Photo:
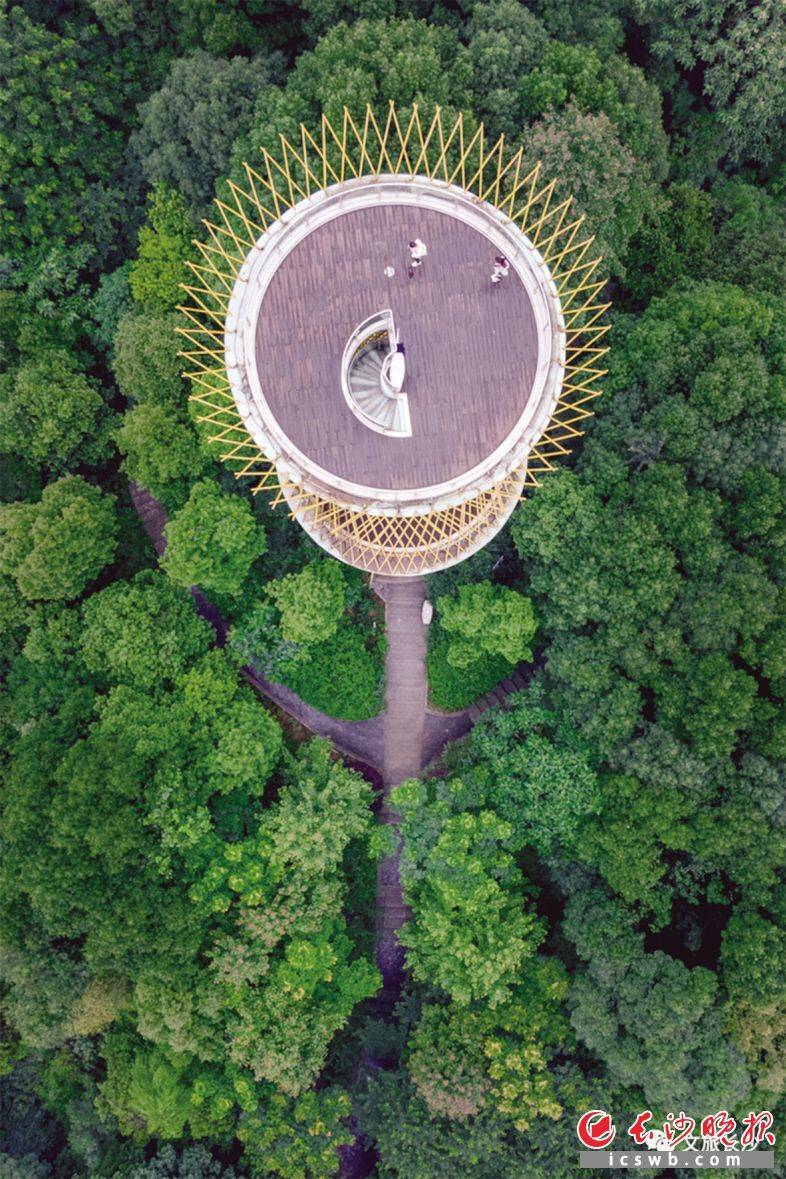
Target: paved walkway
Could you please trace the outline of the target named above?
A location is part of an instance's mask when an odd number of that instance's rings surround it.
[[[387,650],[386,655],[386,689],[383,748],[383,796],[378,818],[395,832],[396,850],[379,862],[377,874],[376,960],[383,979],[383,988],[375,1006],[383,1011],[392,1009],[399,995],[404,978],[404,952],[398,941],[397,932],[410,915],[403,899],[399,868],[401,839],[398,828],[399,817],[391,807],[389,797],[391,790],[406,779],[418,776],[423,768],[423,760],[427,689],[426,657],[427,631],[421,620],[422,608],[427,593],[425,577],[411,578],[374,578],[374,587],[385,602]]]

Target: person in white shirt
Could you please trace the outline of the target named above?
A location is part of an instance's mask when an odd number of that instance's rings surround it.
[[[423,259],[428,253],[427,248],[424,242],[418,238],[409,242],[410,260],[409,277],[413,276],[414,270],[422,264]]]
[[[494,266],[491,277],[491,283],[496,284],[504,277],[508,276],[510,268],[508,260],[502,256],[496,256],[494,260]]]

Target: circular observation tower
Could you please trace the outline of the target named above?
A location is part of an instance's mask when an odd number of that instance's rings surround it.
[[[188,373],[226,459],[259,490],[273,487],[308,534],[333,556],[369,572],[404,577],[445,568],[481,548],[503,526],[523,491],[577,433],[598,379],[604,305],[595,302],[603,284],[592,280],[599,260],[586,260],[591,243],[551,185],[539,185],[537,167],[524,175],[520,153],[506,158],[502,144],[484,145],[482,127],[470,139],[460,118],[446,127],[439,112],[425,125],[414,110],[403,125],[391,105],[384,125],[368,109],[363,123],[346,116],[339,130],[324,120],[317,140],[302,127],[299,149],[283,141],[280,161],[264,152],[261,170],[246,166],[247,187],[229,186],[234,205],[217,201],[220,224],[206,222],[212,242],[201,247],[203,264],[192,267],[199,284],[187,288],[195,305],[182,308],[194,326],[184,329],[199,369]],[[425,256],[413,266],[411,242],[424,243]],[[497,257],[507,259],[507,272],[491,282]]]

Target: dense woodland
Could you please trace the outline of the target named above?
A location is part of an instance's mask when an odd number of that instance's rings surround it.
[[[402,1179],[534,1179],[575,1174],[577,1110],[638,1111],[773,1109],[782,1137],[786,1114],[786,325],[786,17],[777,0],[376,0],[3,0],[0,10],[0,610],[3,622],[0,829],[0,1172],[3,1179],[251,1176],[328,1177],[337,1171],[340,1147],[362,1133],[374,1174]],[[372,816],[373,784],[272,714],[237,673],[249,662],[332,715],[357,720],[381,709],[384,615],[362,576],[324,557],[295,525],[222,467],[189,403],[178,354],[179,285],[216,186],[298,123],[389,100],[464,111],[542,164],[579,203],[605,256],[614,309],[606,393],[576,454],[524,501],[503,533],[477,557],[432,579],[431,692],[435,707],[460,709],[528,659],[533,679],[508,712],[489,712],[429,777],[400,786],[406,894],[414,916],[403,932],[411,981],[391,1023],[374,1015],[374,865],[387,846]],[[159,563],[132,505],[129,483],[148,490],[168,511],[166,555]],[[188,593],[197,583],[229,629],[222,647]]]

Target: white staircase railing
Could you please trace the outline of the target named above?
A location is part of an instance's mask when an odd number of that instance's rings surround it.
[[[341,382],[343,395],[351,411],[367,428],[390,437],[410,437],[412,432],[407,395],[402,391],[405,374],[405,362],[403,354],[396,351],[396,334],[392,311],[385,309],[370,316],[355,328],[348,340],[342,356],[341,369]],[[357,389],[353,387],[352,374],[358,362],[373,348],[387,349],[380,371],[378,409],[373,409],[360,403]]]

